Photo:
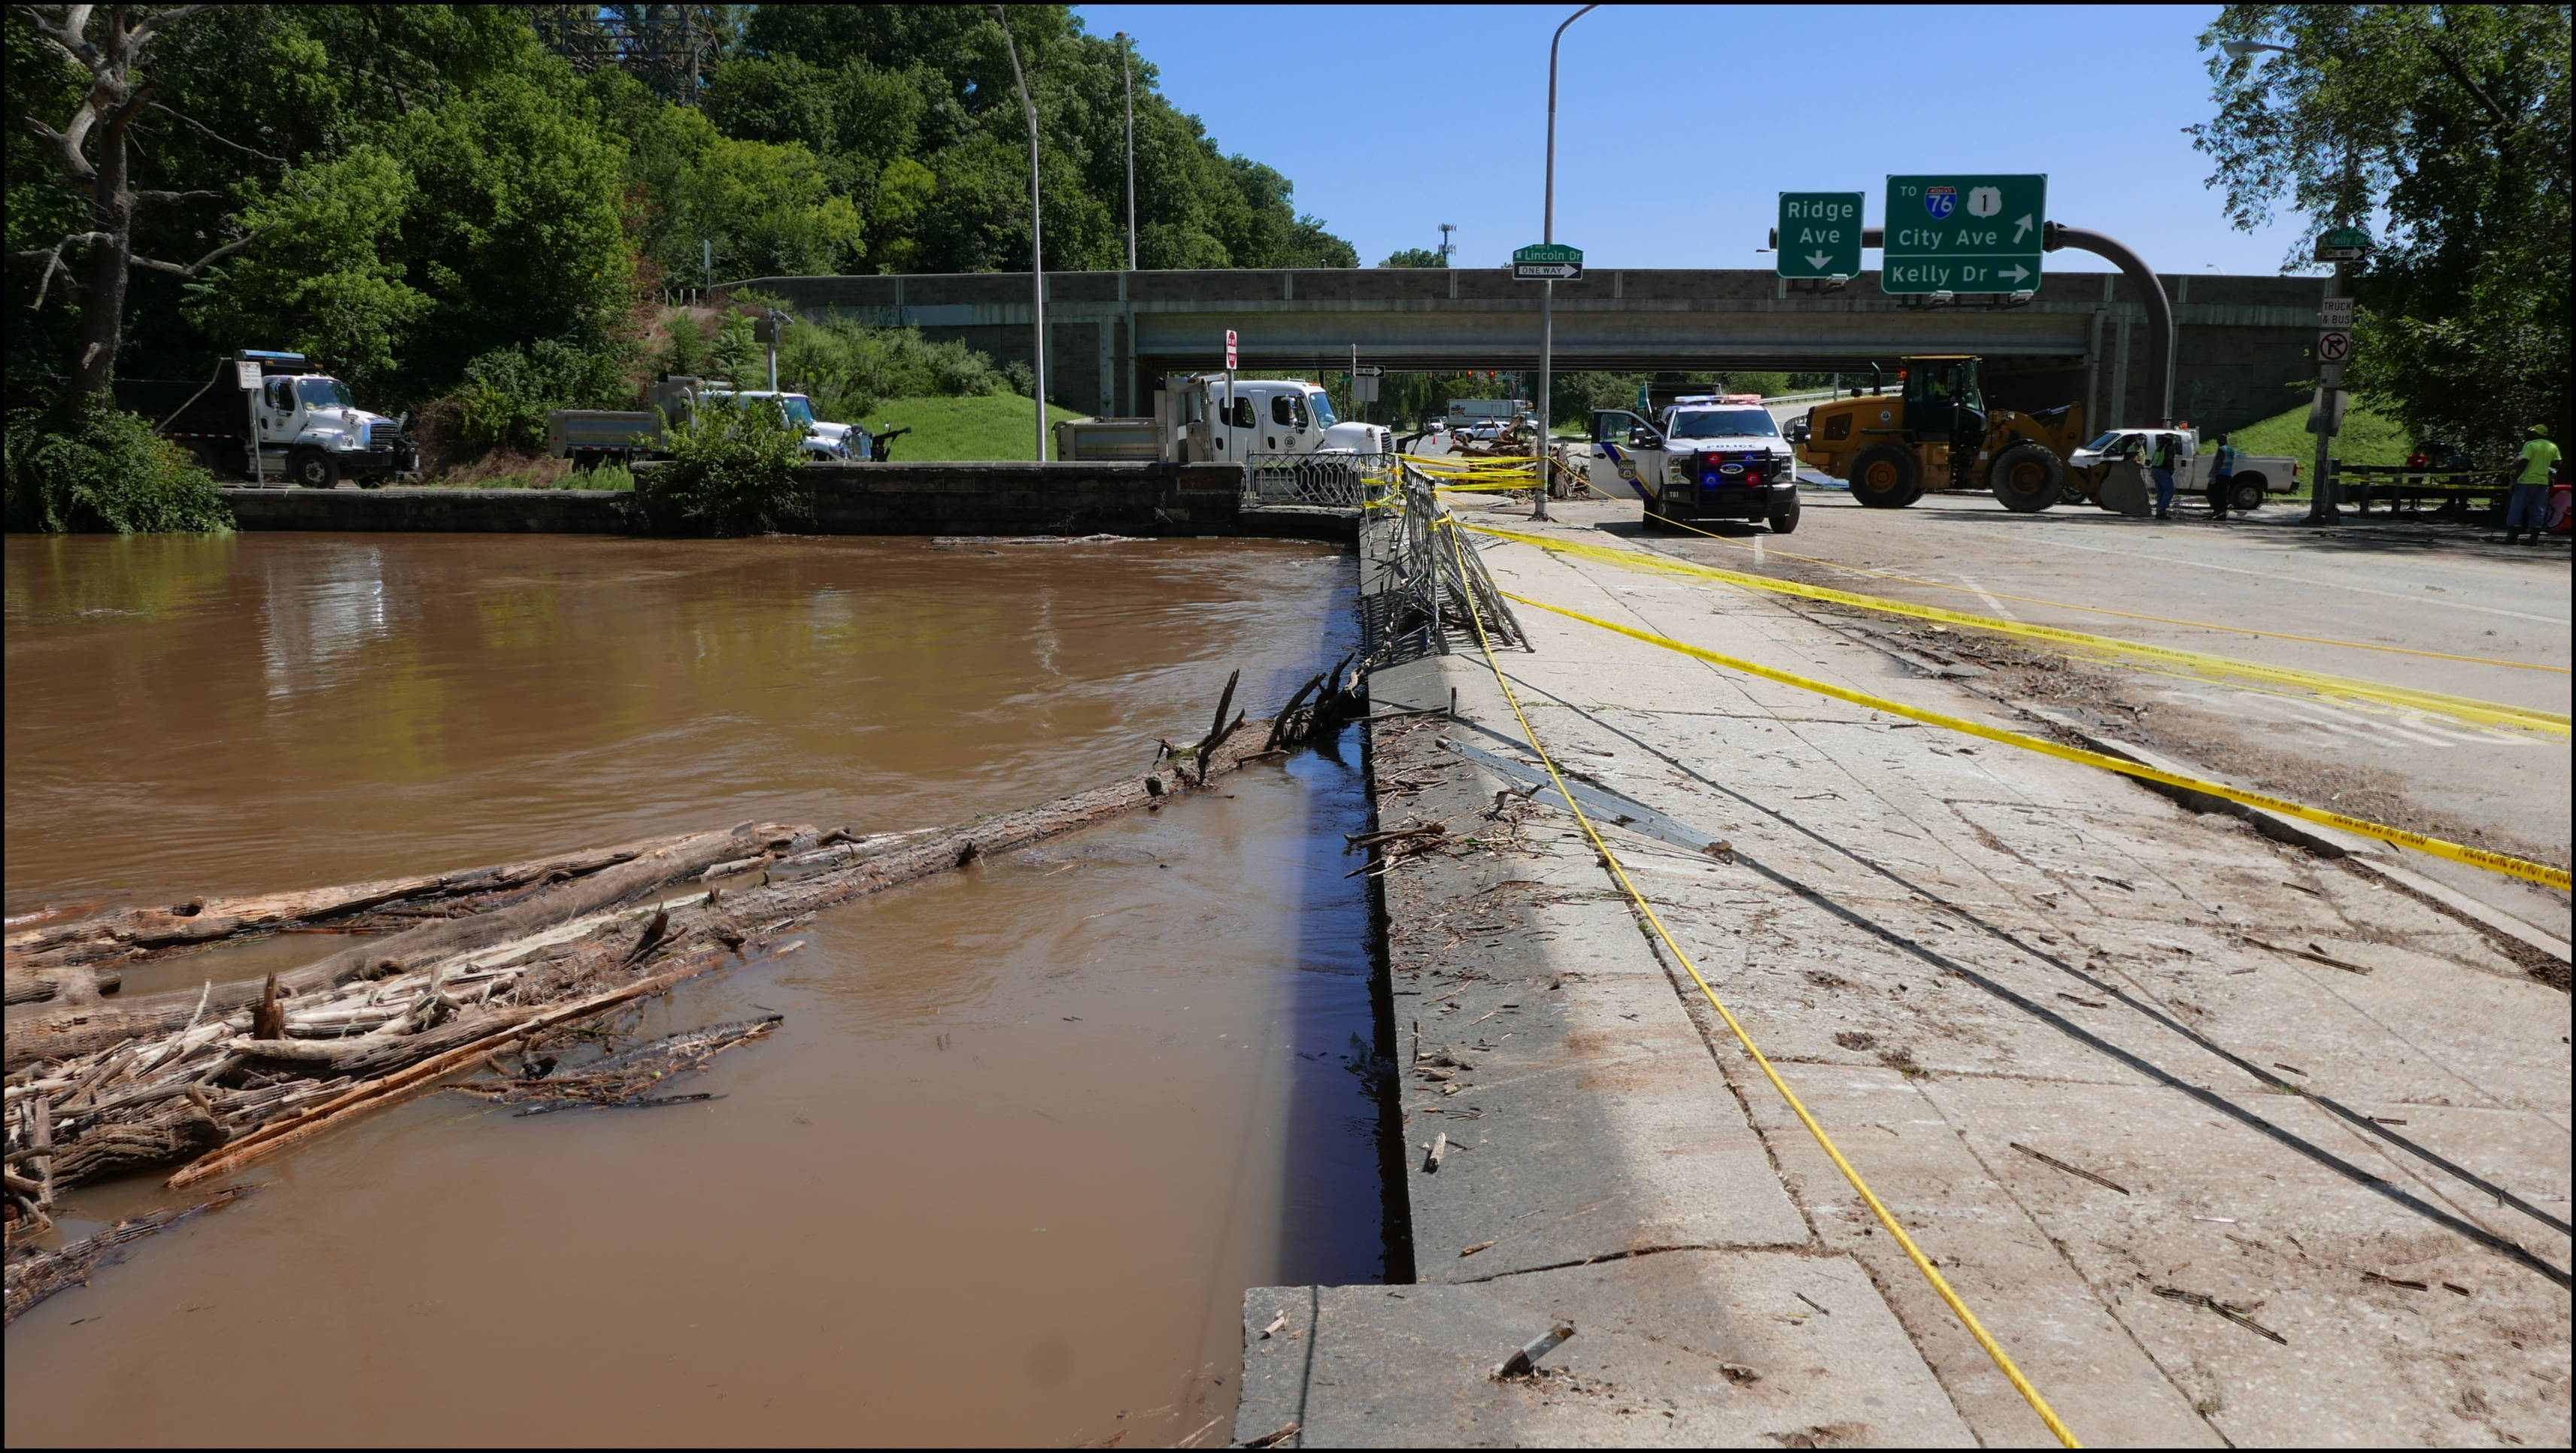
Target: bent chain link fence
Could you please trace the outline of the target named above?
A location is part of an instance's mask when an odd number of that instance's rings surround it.
[[[1244,502],[1248,505],[1300,505],[1358,509],[1365,501],[1374,481],[1387,479],[1395,461],[1384,453],[1329,452],[1304,454],[1250,454],[1245,460],[1247,470]]]

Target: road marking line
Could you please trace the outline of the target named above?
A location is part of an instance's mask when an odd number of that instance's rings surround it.
[[[1999,616],[2016,621],[2020,618],[2004,606],[2000,600],[1977,581],[1961,574],[1960,580],[1965,584]]]

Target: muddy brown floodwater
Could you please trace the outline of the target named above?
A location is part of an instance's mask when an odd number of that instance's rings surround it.
[[[1367,905],[1339,850],[1365,811],[1355,765],[1316,755],[1239,773],[1216,792],[825,914],[802,953],[696,982],[647,1014],[644,1034],[780,1009],[780,1034],[727,1054],[688,1088],[722,1094],[709,1104],[515,1118],[460,1095],[413,1101],[248,1173],[265,1192],[139,1247],[129,1261],[26,1315],[6,1335],[9,1444],[230,1444],[1171,1443],[1231,1415],[1243,1287],[1383,1276],[1376,1107],[1348,1057],[1371,1034]],[[7,540],[6,897],[9,910],[321,885],[763,818],[890,830],[1027,804],[1143,766],[1155,736],[1197,729],[1235,665],[1259,711],[1347,646],[1350,559],[1326,547],[1189,541],[1075,546],[252,535],[218,540]],[[228,977],[286,951],[278,941],[148,966],[129,991]],[[74,1212],[101,1221],[176,1199],[146,1178],[86,1192]]]

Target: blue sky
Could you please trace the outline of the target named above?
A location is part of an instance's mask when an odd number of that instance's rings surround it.
[[[2216,6],[1748,6],[1608,4],[1566,31],[1560,82],[1556,238],[1584,249],[1589,267],[1769,267],[1763,247],[1782,190],[1862,190],[1876,227],[1886,174],[1947,171],[2047,173],[2052,219],[2119,237],[2162,273],[2275,273],[2301,229],[2293,217],[2251,234],[2232,230],[2205,183],[2211,167],[2181,132],[2211,114],[2210,84],[2194,39],[2217,14]],[[1275,165],[1296,183],[1296,204],[1354,243],[1369,266],[1401,247],[1438,245],[1438,223],[1457,223],[1460,266],[1501,266],[1514,246],[1539,240],[1548,36],[1574,6],[1263,6],[1110,4],[1077,7],[1093,34],[1132,33],[1175,104],[1202,117],[1221,146]],[[2051,269],[2099,271],[2110,265],[2085,253],[2058,252]]]

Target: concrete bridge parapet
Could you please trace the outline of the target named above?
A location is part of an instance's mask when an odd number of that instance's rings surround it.
[[[1837,293],[1794,292],[1771,273],[1751,270],[1601,269],[1556,290],[1558,368],[1632,371],[1779,368],[1860,372],[1911,353],[1972,352],[1988,357],[1996,402],[2029,409],[2083,401],[2093,421],[2134,421],[2153,404],[2144,311],[2131,281],[2113,272],[2051,272],[2029,305],[2010,309],[1931,308],[1879,292],[1877,272],[1865,272]],[[1143,412],[1159,374],[1220,367],[1224,332],[1236,330],[1247,369],[1306,372],[1345,366],[1355,345],[1364,360],[1397,370],[1527,369],[1536,366],[1538,290],[1489,269],[1298,269],[1055,273],[1048,276],[1049,378],[1058,402],[1107,416]],[[2320,278],[2201,275],[2163,278],[2181,336],[2175,398],[2180,412],[2209,428],[2231,428],[2292,406],[2315,369],[2309,359]],[[1031,307],[1026,273],[763,278],[746,281],[812,316],[839,316],[965,342],[1003,362],[1028,359]]]

